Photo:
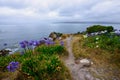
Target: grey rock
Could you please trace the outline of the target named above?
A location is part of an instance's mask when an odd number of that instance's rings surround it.
[[[80,61],[80,65],[81,63],[83,67],[89,67],[92,66],[90,65],[94,63],[87,59],[81,59]]]

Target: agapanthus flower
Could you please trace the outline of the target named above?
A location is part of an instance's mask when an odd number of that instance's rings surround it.
[[[50,41],[49,40],[45,40],[45,44],[48,45],[50,45]]]
[[[50,38],[44,38],[45,44],[48,45],[53,45],[54,43],[54,41]]]
[[[45,40],[42,40],[42,39],[38,42],[41,44],[45,44]]]
[[[32,46],[35,41],[34,40],[30,40],[32,41],[29,41],[28,46]]]
[[[63,46],[64,46],[64,42],[62,41],[60,41],[60,45]]]
[[[7,67],[8,71],[12,72],[16,71],[16,70],[19,66],[19,62],[16,62],[12,61],[12,63],[11,61]]]
[[[39,41],[34,41],[33,44],[33,46],[38,46],[40,44]]]
[[[20,46],[21,48],[25,48],[26,46],[24,43],[20,43]]]

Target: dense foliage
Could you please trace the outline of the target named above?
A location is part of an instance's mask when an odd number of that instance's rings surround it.
[[[105,56],[107,56],[109,57],[109,61],[115,63],[115,65],[116,65],[120,66],[119,62],[120,64],[120,53],[119,55],[120,51],[120,30],[116,30],[112,32],[108,32],[103,34],[96,35],[92,36],[94,35],[90,36],[85,36],[84,40],[82,41],[84,42],[83,45],[85,47],[89,47],[90,49],[97,50],[101,50],[99,52],[104,50],[105,51],[106,51],[106,53],[110,53]],[[102,54],[104,53],[99,53]],[[97,51],[96,53],[98,53]],[[105,55],[105,53],[104,54]]]
[[[112,33],[107,33],[105,34],[93,36],[91,36],[87,38],[86,37],[85,44],[86,45],[89,47],[94,48],[100,47],[99,48],[111,51],[113,51],[117,49],[120,50],[120,37]]]
[[[69,72],[60,59],[59,56],[61,56],[67,53],[63,53],[67,51],[65,50],[64,46],[59,43],[60,44],[54,44],[52,40],[45,39],[44,44],[37,41],[32,41],[32,43],[28,41],[24,41],[20,42],[20,47],[24,49],[22,50],[25,52],[20,53],[16,53],[11,55],[5,56],[1,56],[0,59],[0,71],[3,71],[8,72],[8,71],[12,72],[19,71],[21,74],[31,76],[36,80],[64,80],[68,78],[69,79],[71,78],[66,76],[70,76],[69,73]],[[24,76],[23,78],[25,78]]]
[[[114,30],[112,26],[106,26],[98,25],[94,25],[89,27],[88,27],[86,31],[88,33],[99,32],[103,31],[112,32]]]

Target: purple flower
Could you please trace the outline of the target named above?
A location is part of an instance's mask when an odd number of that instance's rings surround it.
[[[52,41],[51,40],[50,44],[53,45],[56,43]]]
[[[7,67],[8,71],[13,72],[19,67],[19,62],[16,62],[12,61],[12,63],[11,61]]]
[[[30,43],[29,42],[25,40],[24,43],[26,44]]]
[[[39,44],[39,42],[38,41],[34,41],[33,44],[33,46],[38,46]]]
[[[35,41],[31,41],[28,43],[30,47],[31,46],[32,46],[34,42]]]
[[[44,41],[46,45],[54,45],[55,44],[53,40],[50,38],[44,38]]]
[[[60,41],[60,45],[63,46],[64,46],[64,42],[62,41]]]
[[[21,47],[21,48],[25,48],[29,46],[29,42],[25,40],[26,41],[23,41],[19,43]]]
[[[26,46],[24,43],[20,43],[20,46],[21,48],[25,48]]]
[[[44,44],[45,44],[45,40],[40,40],[39,43]]]
[[[50,41],[49,40],[45,40],[45,44],[48,45],[50,45]]]

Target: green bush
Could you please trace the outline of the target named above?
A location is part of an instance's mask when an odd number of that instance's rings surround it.
[[[35,80],[40,80],[49,79],[51,76],[51,78],[55,78],[55,74],[56,76],[57,77],[56,73],[57,74],[62,73],[66,70],[64,70],[65,68],[63,65],[63,64],[60,60],[57,55],[53,55],[43,54],[38,55],[40,56],[36,56],[31,58],[27,60],[22,63],[22,71],[29,74],[30,75],[35,77]]]
[[[86,31],[88,33],[92,33],[96,32],[105,31],[106,29],[107,32],[111,32],[115,29],[111,26],[106,26],[98,25],[95,25],[88,27]]]
[[[35,50],[41,53],[48,54],[52,54],[50,55],[54,54],[57,54],[62,55],[63,53],[64,51],[65,53],[65,50],[63,46],[58,45],[46,46],[44,45],[39,47]]]
[[[33,50],[35,51],[29,51],[29,50],[27,51],[23,54],[16,53],[16,54],[5,56],[1,56],[0,59],[0,71],[6,71],[7,73],[7,68],[6,68],[8,64],[12,61],[16,61],[20,63],[20,68],[18,70],[24,75],[25,73],[25,75],[34,77],[35,80],[61,80],[70,79],[72,78],[67,76],[70,76],[69,72],[60,59],[59,56],[63,54],[65,50],[63,46],[57,45],[47,46],[43,45],[38,47],[37,47]]]
[[[116,49],[120,49],[120,37],[110,33],[108,33],[106,34],[94,36],[89,37],[85,39],[84,45],[92,48],[96,48],[97,46],[102,49],[110,51],[114,51]],[[97,41],[96,38],[99,38]]]

